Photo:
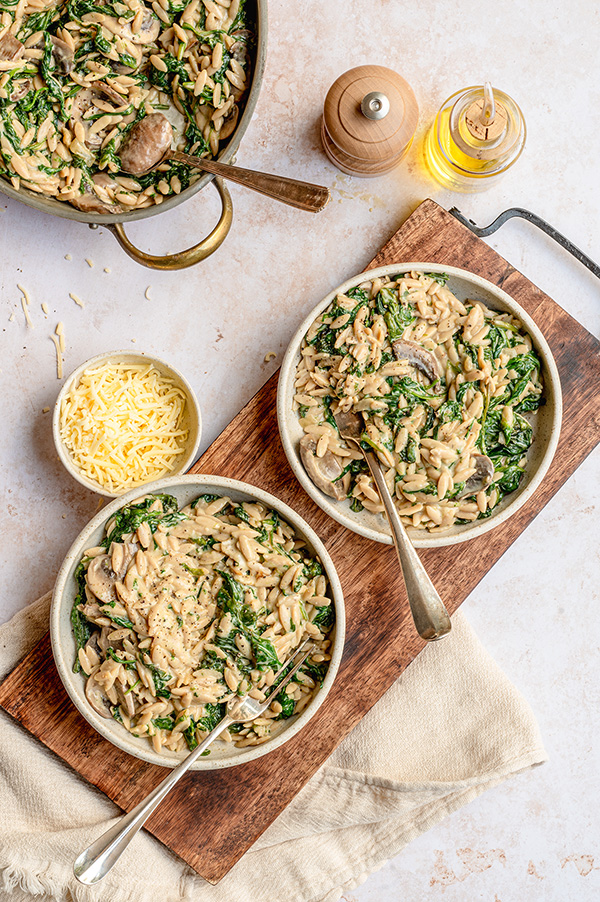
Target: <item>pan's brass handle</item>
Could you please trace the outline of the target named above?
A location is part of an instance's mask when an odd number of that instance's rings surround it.
[[[211,233],[197,245],[182,251],[169,255],[152,255],[144,252],[135,247],[127,237],[122,223],[110,224],[106,226],[113,234],[125,252],[133,259],[140,264],[153,269],[165,271],[171,271],[183,269],[194,265],[205,259],[217,250],[225,239],[231,227],[233,216],[233,208],[230,193],[220,178],[214,178],[213,183],[217,189],[221,199],[222,209],[219,221]]]

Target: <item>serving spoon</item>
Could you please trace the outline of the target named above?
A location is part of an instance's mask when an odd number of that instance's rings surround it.
[[[170,160],[180,162],[245,186],[262,194],[302,210],[315,213],[323,210],[330,198],[329,190],[324,187],[285,177],[242,168],[220,162],[199,157],[171,149],[173,130],[167,118],[159,113],[152,113],[133,126],[120,152],[121,169],[133,176],[142,176],[154,170],[160,165]]]
[[[447,610],[425,569],[405,530],[384,477],[382,468],[377,457],[374,453],[363,448],[361,441],[364,430],[364,422],[360,415],[352,411],[335,413],[334,418],[341,437],[358,448],[366,461],[385,509],[406,587],[409,603],[415,626],[420,636],[427,641],[440,639],[451,631],[451,621]]]
[[[278,670],[264,700],[257,700],[248,695],[240,698],[235,696],[227,702],[225,715],[200,744],[149,793],[147,797],[121,818],[77,857],[74,864],[74,875],[80,883],[91,886],[101,881],[116,863],[148,818],[180,779],[220,734],[232,724],[250,722],[265,712],[276,696],[285,688],[314,649],[314,645],[309,638],[304,641]],[[278,679],[288,670],[282,680]]]

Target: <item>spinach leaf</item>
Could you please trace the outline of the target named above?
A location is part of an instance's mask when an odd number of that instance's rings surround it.
[[[359,307],[369,303],[369,297],[365,290],[358,287],[354,287],[347,292],[347,296],[358,301],[359,305],[353,309],[358,312]]]
[[[233,509],[232,514],[248,524],[250,521],[250,517],[242,506],[241,504]]]
[[[84,614],[78,610],[78,606],[85,604],[86,600],[85,591],[85,577],[87,566],[92,559],[84,556],[77,566],[74,573],[74,578],[76,582],[78,591],[73,603],[70,615],[70,619],[73,633],[76,645],[76,652],[73,667],[73,672],[78,673],[82,670],[78,657],[78,653],[79,649],[84,648],[91,636],[93,632],[97,627],[89,622]]]
[[[107,617],[118,626],[123,628],[134,629],[134,625],[129,619],[117,616],[116,616],[109,611],[103,610],[107,605],[103,605],[101,608],[103,615]]]
[[[489,413],[480,434],[480,446],[495,463],[504,461],[508,464],[516,464],[531,445],[533,438],[533,430],[529,423],[519,414],[515,414],[509,441],[503,443],[501,439],[501,432],[503,436],[501,417],[501,410],[497,409]]]
[[[416,454],[417,446],[416,439],[410,435],[405,446],[400,453],[400,459],[407,463],[416,463]]]
[[[197,738],[196,733],[198,725],[193,719],[188,727],[183,734],[185,739],[189,750],[192,751],[199,745]]]
[[[314,559],[304,564],[303,573],[307,580],[311,579],[322,574],[323,570],[321,563],[316,559]]]
[[[428,402],[439,397],[430,393],[421,385],[409,377],[405,376],[392,386],[392,391],[386,396],[386,400],[393,394],[399,395],[400,393],[408,402],[417,403]]]
[[[172,675],[153,664],[147,652],[145,654],[144,665],[151,673],[153,679],[156,697],[160,697],[169,699],[171,696],[170,690],[166,686],[167,683],[172,680]]]
[[[469,387],[472,387],[471,383],[464,382],[461,383],[456,391],[456,403],[462,404],[467,391],[468,391]]]
[[[158,717],[153,719],[153,723],[157,729],[162,729],[171,731],[175,724],[174,715],[171,715],[167,717]]]
[[[501,490],[503,494],[507,494],[516,490],[519,485],[524,472],[523,468],[514,465],[506,468],[503,473],[501,479],[496,482],[495,486]]]
[[[201,729],[209,732],[215,728],[215,727],[224,716],[226,712],[226,705],[223,703],[211,704],[209,703],[205,705],[205,715],[197,721],[197,726]]]
[[[116,652],[112,647],[109,647],[106,652],[106,657],[111,659],[123,665],[124,668],[130,670],[135,671],[137,670],[136,663],[134,660],[119,657]]]
[[[459,402],[455,400],[448,400],[441,405],[438,409],[437,414],[438,421],[441,423],[446,423],[455,420],[462,420],[462,415],[461,406]]]
[[[445,285],[448,281],[449,275],[445,273],[424,273],[425,276],[433,279],[441,285]]]
[[[263,639],[255,635],[251,635],[251,641],[252,649],[254,654],[257,670],[265,670],[270,668],[274,671],[277,671],[281,665],[274,647],[271,641],[267,639]]]
[[[190,505],[192,509],[196,508],[199,502],[203,502],[207,505],[213,501],[217,500],[220,496],[216,494],[207,494],[200,495],[200,496],[193,501]]]
[[[326,674],[328,669],[328,662],[325,661],[320,663],[311,662],[310,659],[302,665],[301,671],[305,672],[312,677],[312,678],[318,685],[322,686]]]
[[[363,505],[361,501],[356,497],[352,499],[350,506],[351,511],[355,512],[359,512],[363,510]]]
[[[291,697],[286,694],[285,690],[283,690],[276,696],[275,701],[282,705],[282,710],[275,720],[287,719],[293,715],[295,706],[295,702]]]
[[[312,622],[320,629],[322,633],[326,633],[330,631],[335,622],[335,611],[332,603],[331,604],[320,607],[318,611],[314,617]]]
[[[401,305],[398,301],[396,292],[386,288],[382,288],[377,295],[375,301],[375,307],[378,312],[383,315],[387,327],[389,340],[391,342],[401,337],[405,329],[415,318],[414,310],[408,305]]]
[[[496,360],[500,355],[501,351],[508,346],[506,331],[495,325],[491,325],[486,338],[490,341],[489,350],[491,360]]]
[[[332,356],[339,352],[335,347],[336,335],[335,330],[331,330],[328,324],[323,324],[315,335],[313,339],[309,340],[308,344],[314,347],[318,353],[326,354]]]
[[[186,515],[177,510],[178,506],[177,499],[173,496],[162,494],[157,494],[148,497],[136,504],[130,504],[119,510],[115,516],[113,529],[101,544],[108,550],[112,542],[120,542],[125,534],[134,533],[142,523],[147,522],[153,533],[161,522],[168,526],[172,526],[185,519]],[[162,503],[163,511],[148,510],[158,498]]]
[[[368,472],[368,465],[362,456],[359,460],[353,460],[345,466],[340,475],[333,480],[333,482],[337,482],[343,478],[345,474],[349,472],[353,476],[360,474],[358,473]]]

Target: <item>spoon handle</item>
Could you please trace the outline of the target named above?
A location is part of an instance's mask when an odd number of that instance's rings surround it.
[[[237,183],[294,207],[309,212],[320,212],[326,205],[330,198],[329,190],[324,187],[285,177],[242,168],[227,164],[190,155],[177,151],[169,151],[168,158],[187,164]]]
[[[412,615],[417,631],[422,638],[429,641],[444,637],[451,629],[451,621],[447,610],[435,588],[406,532],[384,478],[382,470],[376,455],[369,451],[362,451],[366,460],[385,508],[402,571]]]
[[[102,880],[115,864],[131,841],[163,799],[208,746],[234,721],[229,715],[225,716],[201,743],[175,768],[167,775],[150,794],[128,813],[122,816],[115,825],[103,834],[78,856],[74,865],[74,874],[79,882],[86,885],[93,885]]]

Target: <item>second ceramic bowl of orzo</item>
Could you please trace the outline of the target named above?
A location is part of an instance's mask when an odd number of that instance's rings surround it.
[[[432,547],[457,543],[483,534],[506,520],[533,494],[547,471],[557,447],[562,414],[562,396],[557,368],[547,343],[534,321],[507,293],[471,272],[438,264],[409,262],[385,266],[357,275],[326,296],[304,319],[291,341],[282,364],[278,388],[277,413],[283,447],[296,477],[316,503],[342,525],[372,540],[392,544],[389,526],[359,447],[341,439],[335,417],[351,410],[363,419],[362,443],[376,452],[404,523],[416,547]]]
[[[51,635],[54,658],[63,683],[76,708],[101,735],[121,749],[155,765],[174,766],[222,719],[228,699],[248,693],[259,699],[268,693],[276,672],[306,638],[311,641],[311,653],[293,680],[256,721],[230,726],[193,767],[197,769],[216,769],[244,763],[279,747],[305,727],[324,700],[334,680],[342,656],[345,628],[344,604],[340,583],[331,559],[313,530],[287,505],[258,488],[227,478],[197,475],[164,479],[118,498],[96,515],[74,542],[57,576],[51,611]]]

